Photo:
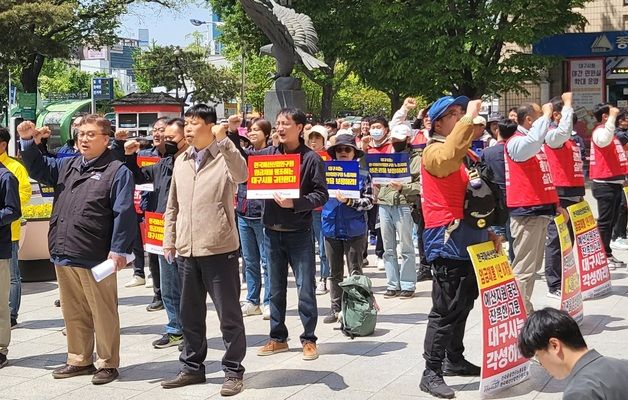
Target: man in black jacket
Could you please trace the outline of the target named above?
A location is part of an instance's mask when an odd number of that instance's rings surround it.
[[[33,123],[27,121],[17,126],[21,140],[22,158],[31,177],[42,183],[55,187],[55,200],[51,217],[48,241],[51,258],[54,263],[60,292],[61,306],[66,325],[68,349],[68,357],[65,365],[53,371],[53,378],[58,379],[94,374],[92,384],[103,384],[111,382],[118,376],[120,341],[119,315],[117,309],[117,281],[115,272],[97,283],[90,269],[109,259],[113,261],[115,271],[123,269],[127,263],[127,255],[131,250],[137,227],[133,202],[134,184],[132,174],[113,154],[107,147],[109,142],[110,122],[97,115],[88,115],[82,120],[77,136],[80,155],[72,158],[54,159],[44,156],[37,147],[41,139],[41,132],[37,131]],[[94,334],[96,338],[96,369],[93,362]]]
[[[311,229],[312,223],[312,210],[323,205],[328,199],[328,195],[323,161],[319,155],[306,146],[301,136],[304,127],[307,122],[305,113],[296,109],[284,109],[278,114],[276,128],[279,138],[279,144],[250,154],[262,155],[283,154],[299,154],[301,158],[300,187],[300,198],[296,199],[285,198],[276,193],[273,200],[266,200],[262,221],[265,227],[271,289],[270,303],[271,321],[270,340],[257,352],[261,357],[287,351],[288,330],[285,324],[288,267],[290,263],[294,273],[299,296],[298,311],[305,330],[300,337],[303,348],[303,359],[310,360],[318,358],[315,331],[318,316],[315,290],[316,280],[315,275],[316,269]]]
[[[8,364],[7,358],[8,348],[11,337],[11,322],[9,302],[9,295],[11,283],[11,268],[10,263],[12,255],[11,223],[21,217],[21,210],[19,194],[19,186],[17,178],[2,164],[0,164],[0,369]]]
[[[166,209],[174,164],[176,157],[188,148],[184,135],[184,120],[177,118],[167,121],[164,136],[165,153],[159,163],[150,166],[139,168],[137,164],[137,152],[140,147],[138,141],[132,140],[125,142],[125,164],[132,172],[137,184],[153,183],[154,189],[153,194],[156,200],[154,212],[163,214]],[[180,281],[176,262],[169,263],[163,255],[158,255],[159,267],[159,279],[161,286],[161,296],[168,318],[168,323],[166,327],[166,333],[159,339],[151,344],[156,348],[165,348],[180,345],[183,341],[179,312],[180,304]]]

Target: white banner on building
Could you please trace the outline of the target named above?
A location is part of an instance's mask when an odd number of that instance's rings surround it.
[[[569,73],[570,89],[573,94],[573,101],[576,114],[580,120],[585,122],[589,131],[593,128],[596,123],[593,113],[593,109],[597,104],[605,102],[605,67],[603,58],[589,58],[585,59],[569,59]]]

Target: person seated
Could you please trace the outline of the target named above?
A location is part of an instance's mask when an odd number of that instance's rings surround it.
[[[527,358],[535,357],[551,376],[557,379],[567,379],[567,384],[563,394],[563,400],[616,400],[625,399],[628,392],[628,361],[603,356],[595,350],[589,350],[576,321],[565,312],[550,308],[545,308],[530,315],[523,327],[519,337],[519,349],[523,356]]]

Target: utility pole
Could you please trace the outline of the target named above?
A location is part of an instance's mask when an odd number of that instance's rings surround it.
[[[241,99],[241,111],[243,115],[243,119],[244,119],[246,111],[245,98],[245,53],[244,46],[242,46],[241,57],[241,94],[240,92]]]

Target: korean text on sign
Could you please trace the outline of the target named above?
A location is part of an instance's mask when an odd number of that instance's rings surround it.
[[[561,305],[561,309],[565,311],[578,322],[581,322],[583,318],[583,301],[581,292],[580,279],[577,266],[573,252],[572,243],[569,230],[566,223],[563,215],[561,214],[554,219],[558,232],[562,257]]]
[[[277,155],[249,156],[248,161],[249,177],[247,185],[247,199],[273,199],[275,193],[285,198],[300,198],[300,168],[301,159],[300,154],[288,154],[286,155]]]
[[[329,194],[331,198],[335,198],[336,194],[338,193],[347,198],[360,198],[359,181],[359,165],[358,161],[325,161],[326,173],[326,178]]]
[[[149,253],[163,255],[164,218],[162,214],[147,211],[145,214],[144,227],[143,234],[145,251]]]
[[[525,322],[526,313],[522,297],[516,282],[507,258],[504,253],[496,253],[493,241],[467,247],[472,260],[479,287],[482,317],[483,345],[480,393],[483,397],[507,387],[515,385],[527,379],[530,373],[530,362],[520,354],[517,346],[519,334]]]
[[[597,223],[587,202],[583,201],[567,208],[569,212],[570,218],[574,232],[582,295],[582,298],[586,300],[603,296],[607,294],[611,291],[611,284],[610,273],[606,256],[606,252],[597,228]]]
[[[410,183],[412,179],[410,174],[409,155],[408,153],[395,153],[391,154],[366,154],[366,161],[369,173],[371,174],[373,183],[385,185],[394,181],[402,183]]]
[[[135,209],[137,214],[142,214],[143,212],[140,206],[142,192],[149,192],[154,191],[154,187],[152,183],[141,185],[135,185],[134,198],[134,203]],[[137,156],[137,164],[140,168],[156,164],[160,161],[160,157],[148,156]]]

